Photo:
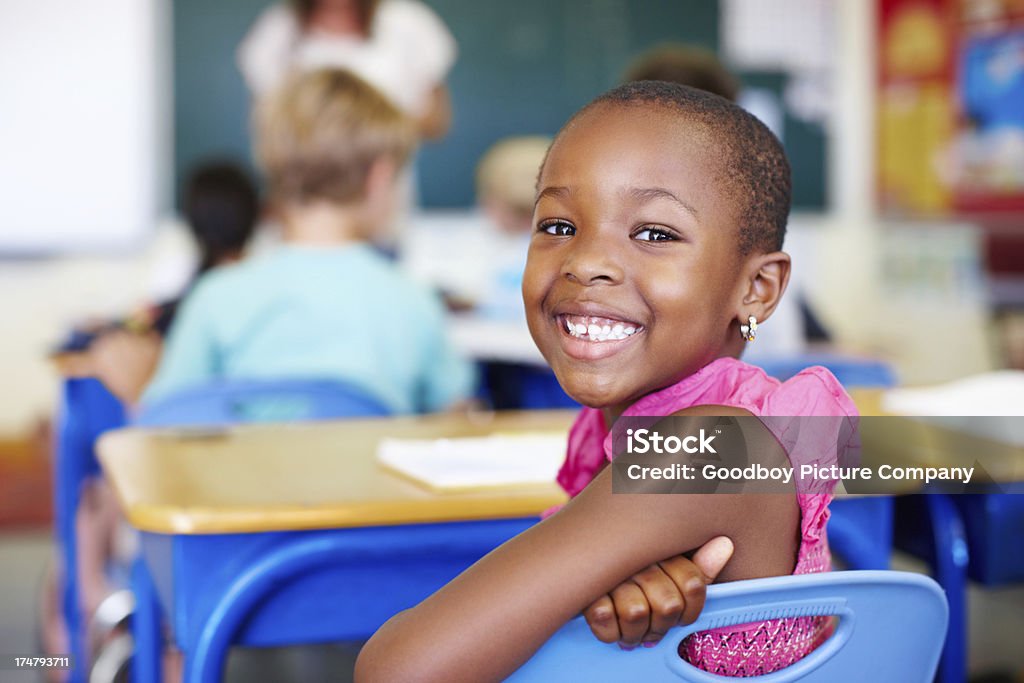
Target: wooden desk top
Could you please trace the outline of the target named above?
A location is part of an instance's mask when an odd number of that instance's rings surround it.
[[[104,434],[98,445],[99,457],[131,524],[140,530],[173,534],[232,533],[384,525],[532,516],[567,499],[556,483],[487,492],[434,494],[385,470],[376,463],[377,444],[384,437],[425,439],[519,432],[567,432],[575,411],[481,414],[476,420],[461,414],[282,425],[237,426],[220,432],[126,429]]]
[[[567,432],[575,411],[540,411],[517,413],[482,414],[478,416],[448,415],[281,425],[250,425],[217,432],[127,429],[106,434],[98,445],[99,456],[132,525],[145,531],[182,534],[227,533],[404,524],[530,516],[566,499],[557,484],[478,492],[436,494],[390,473],[376,463],[377,444],[385,437],[426,439],[520,432]],[[981,465],[993,481],[1024,481],[1024,449],[983,439],[910,418],[889,417],[861,430],[865,465],[944,466]],[[864,416],[882,416],[880,390],[863,390],[850,392]],[[917,482],[896,483],[892,493],[912,492],[921,486]]]
[[[975,466],[977,478],[971,480],[974,484],[989,479],[995,482],[1024,482],[1024,447],[996,439],[968,433],[919,418],[885,413],[882,409],[883,390],[867,389],[850,391],[862,417],[878,417],[870,422],[861,421],[862,464],[877,467],[882,464],[925,467],[952,467]],[[993,419],[1024,419],[1002,417]]]

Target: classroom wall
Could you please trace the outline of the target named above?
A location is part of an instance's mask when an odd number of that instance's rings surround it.
[[[829,143],[830,211],[820,219],[814,263],[809,264],[808,296],[845,348],[879,356],[893,361],[901,382],[909,384],[933,383],[993,369],[996,365],[982,273],[978,227],[969,224],[935,221],[912,223],[879,217],[875,192],[874,119],[875,105],[875,2],[839,2],[839,51],[836,76],[836,107]],[[905,288],[884,273],[882,265],[907,248],[926,253],[932,244],[946,245],[946,253],[935,250],[930,257],[939,282],[950,281],[950,286],[931,287],[931,292],[912,284]],[[966,267],[976,274],[959,275],[965,260],[974,262]]]

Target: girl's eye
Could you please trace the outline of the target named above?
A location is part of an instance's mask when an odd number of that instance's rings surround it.
[[[642,241],[673,241],[678,239],[675,235],[667,231],[653,227],[645,227],[634,233],[633,238]]]
[[[561,221],[553,221],[541,225],[540,228],[545,233],[557,236],[571,236],[575,234],[576,228],[567,222]]]

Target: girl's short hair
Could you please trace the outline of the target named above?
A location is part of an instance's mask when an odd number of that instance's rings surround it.
[[[354,74],[340,69],[322,69],[295,75],[280,89],[257,105],[255,110],[256,156],[266,178],[271,201],[278,203],[306,203],[319,200],[340,204],[352,203],[362,198],[370,169],[375,161],[384,158],[390,159],[400,166],[405,163],[415,144],[415,130],[412,122],[385,96]]]
[[[568,129],[576,119],[596,107],[608,105],[630,107],[657,106],[674,112],[691,127],[699,126],[711,135],[713,148],[708,149],[715,162],[721,182],[718,187],[729,195],[737,211],[739,252],[745,255],[755,251],[767,252],[779,250],[783,245],[791,202],[791,171],[783,146],[766,125],[737,105],[722,97],[693,87],[662,81],[637,81],[621,85],[598,97],[574,115],[561,131]]]

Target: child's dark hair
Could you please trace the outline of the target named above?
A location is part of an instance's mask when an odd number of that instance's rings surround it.
[[[782,249],[791,201],[790,167],[781,144],[771,131],[755,117],[722,97],[692,87],[660,81],[639,81],[623,84],[600,96],[575,115],[573,120],[595,107],[604,105],[633,106],[652,104],[675,110],[684,118],[710,132],[715,148],[709,153],[720,162],[721,179],[730,186],[733,199],[739,206],[739,250],[744,256],[756,250],[768,252]]]
[[[183,209],[186,221],[198,244],[201,254],[199,273],[203,273],[224,260],[237,256],[241,253],[252,235],[260,213],[260,203],[256,186],[250,175],[239,165],[225,161],[218,161],[201,164],[188,177],[183,195]]]
[[[736,101],[740,87],[739,81],[722,63],[713,52],[701,47],[678,44],[665,44],[657,47],[643,54],[632,63],[627,70],[624,78],[625,82],[653,80],[683,84],[713,93],[734,102]]]

